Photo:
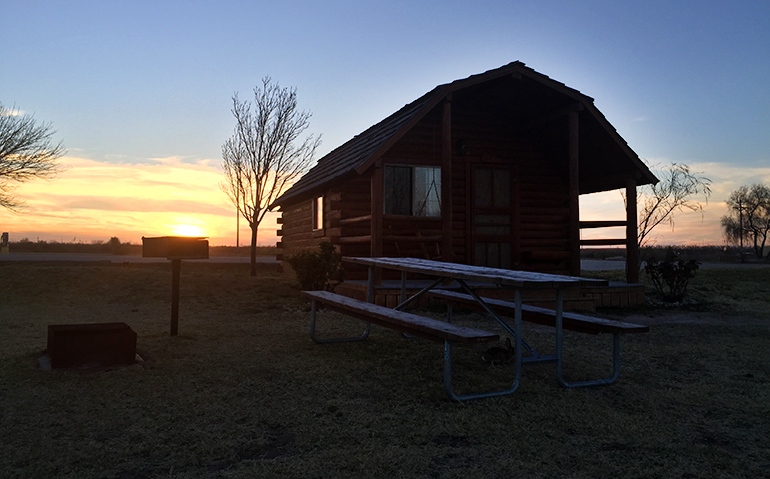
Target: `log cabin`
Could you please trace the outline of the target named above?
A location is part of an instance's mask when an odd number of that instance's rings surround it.
[[[280,208],[280,260],[329,240],[343,256],[385,256],[418,257],[451,262],[580,276],[580,245],[626,245],[628,265],[638,265],[636,226],[636,187],[659,181],[599,111],[591,98],[516,61],[508,65],[437,87],[324,156],[271,206]],[[626,218],[603,221],[580,222],[579,195],[618,189],[626,191]],[[606,240],[581,240],[581,229],[625,226],[625,237]],[[638,283],[638,267],[626,267],[628,283]],[[363,271],[351,271],[348,278],[356,279]]]

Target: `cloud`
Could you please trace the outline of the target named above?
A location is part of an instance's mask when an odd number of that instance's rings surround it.
[[[770,183],[770,167],[736,167],[732,164],[713,162],[706,162],[702,163],[694,163],[690,164],[691,168],[695,171],[701,172],[712,180],[712,191],[721,198],[723,194],[725,199],[734,190],[743,185],[749,185],[757,183]]]
[[[9,108],[5,107],[0,104],[0,116],[11,117],[25,116],[25,111],[16,108],[15,106]]]
[[[154,212],[193,213],[228,216],[232,211],[223,207],[199,201],[177,200],[161,200],[126,197],[114,197],[104,198],[89,196],[77,196],[62,204],[60,208],[66,210],[79,210],[117,211],[147,213]]]

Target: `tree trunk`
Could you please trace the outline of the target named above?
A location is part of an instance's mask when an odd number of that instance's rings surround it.
[[[250,250],[251,276],[256,276],[256,257],[257,237],[258,225],[254,223],[251,227],[251,246]]]
[[[759,245],[758,240],[758,234],[755,230],[754,232],[753,245],[755,255],[758,259],[762,259],[763,255],[762,254],[762,249]]]

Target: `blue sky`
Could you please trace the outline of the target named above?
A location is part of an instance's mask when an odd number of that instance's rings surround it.
[[[266,74],[284,86],[297,87],[300,107],[313,112],[310,131],[323,136],[322,155],[439,84],[492,69],[517,60],[594,98],[597,106],[640,157],[655,163],[682,162],[699,168],[719,185],[711,202],[718,203],[725,190],[756,181],[770,181],[770,1],[598,1],[474,2],[390,1],[384,2],[234,1],[46,1],[8,2],[0,0],[0,101],[53,123],[70,156],[93,166],[149,167],[157,164],[217,168],[222,144],[232,132],[231,97],[236,90],[244,99]],[[73,215],[85,221],[89,214],[101,222],[99,208],[83,208],[82,200],[56,213],[25,186],[18,193],[29,195],[25,223],[31,224],[36,214],[58,214],[59,226]],[[222,197],[220,207],[226,209],[226,199],[214,181],[209,191],[197,192],[200,198]],[[105,226],[136,240],[127,220]],[[171,201],[179,194],[169,177],[169,189],[153,191]],[[131,194],[118,183],[115,195],[127,200]],[[61,226],[36,233],[66,235]],[[19,220],[1,212],[0,225]],[[89,234],[73,230],[72,235],[90,239]],[[229,241],[223,232],[208,235]],[[131,214],[140,219],[143,206]],[[49,191],[56,188],[56,181],[46,184]]]

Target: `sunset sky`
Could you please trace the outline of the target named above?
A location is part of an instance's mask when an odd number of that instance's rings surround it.
[[[25,183],[16,191],[28,204],[21,214],[0,210],[0,231],[9,231],[12,240],[105,241],[114,236],[137,243],[143,235],[192,234],[210,237],[211,244],[235,244],[235,210],[221,191],[221,145],[232,133],[231,97],[236,91],[245,99],[266,74],[282,85],[297,87],[300,108],[313,112],[309,131],[324,138],[319,157],[437,86],[517,60],[595,99],[595,104],[639,156],[653,165],[684,163],[713,180],[713,193],[704,212],[678,216],[673,227],[660,227],[656,241],[662,244],[723,244],[718,219],[727,212],[723,201],[737,186],[770,180],[770,2],[760,1],[443,1],[142,1],[34,1],[0,3],[0,102],[51,123],[68,151],[58,179]],[[581,197],[581,219],[623,219],[623,205],[619,192]],[[276,224],[273,216],[264,222],[259,244],[274,244]],[[247,229],[242,221],[241,243],[247,243]]]

